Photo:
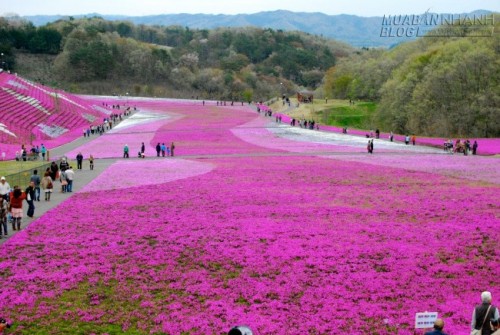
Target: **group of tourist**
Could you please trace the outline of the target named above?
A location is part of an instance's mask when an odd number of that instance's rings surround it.
[[[41,146],[35,145],[37,146],[32,146],[28,154],[28,151],[25,145],[21,145],[21,150],[15,152],[15,157],[16,161],[38,160],[40,158],[40,154],[42,156],[42,160],[45,160],[45,158],[47,151],[46,147],[42,143]]]
[[[0,219],[0,237],[8,235],[7,223],[11,221],[13,230],[20,230],[23,216],[23,201],[25,200],[28,206],[26,215],[31,218],[34,218],[35,208],[35,202],[40,202],[41,194],[43,189],[44,201],[50,201],[55,188],[55,182],[59,180],[61,188],[61,193],[72,193],[75,177],[75,172],[72,167],[68,162],[66,158],[62,158],[59,166],[54,160],[41,177],[36,169],[34,170],[27,187],[23,190],[17,184],[12,188],[3,175],[0,179],[0,208],[1,212]],[[80,152],[77,156],[78,169],[82,169],[83,156]],[[90,170],[93,170],[94,162],[92,155],[89,156]]]
[[[39,187],[40,179],[37,174],[37,170],[35,170],[26,189],[24,191],[16,184],[12,189],[4,176],[0,177],[0,239],[4,236],[8,236],[8,222],[12,223],[12,231],[20,230],[23,216],[23,202],[25,199],[28,204],[27,216],[33,219],[35,210],[34,202],[38,200],[39,202]]]
[[[171,142],[170,146],[158,142],[155,148],[157,156],[158,157],[173,157],[175,152],[175,146],[174,142]],[[145,158],[145,151],[146,147],[144,142],[142,142],[141,147],[138,153],[138,158]],[[129,158],[130,156],[130,149],[127,143],[124,147],[123,150],[123,158]]]
[[[161,154],[162,157],[172,157],[174,156],[175,144],[172,142],[170,146],[166,146],[165,143],[159,144],[161,143],[157,143],[156,147],[155,147],[157,155],[159,158]],[[141,148],[141,151],[142,155],[144,154],[145,146],[143,141]]]
[[[108,117],[104,118],[102,124],[98,125],[93,125],[87,128],[83,128],[83,137],[89,137],[92,135],[102,135],[106,131],[112,129],[113,125],[123,120],[123,117],[130,115],[131,113],[130,107],[126,107],[128,108],[122,113],[117,114],[117,113],[110,114]],[[113,109],[120,109],[120,105],[113,105]],[[135,106],[133,110],[136,110]],[[103,103],[103,105],[108,105]]]
[[[449,139],[449,140],[444,142],[443,147],[444,151],[446,151],[452,153],[462,153],[467,156],[468,154],[472,153],[472,155],[476,155],[477,154],[478,144],[476,140],[475,140],[473,144],[471,146],[470,140],[466,139],[466,140],[457,139],[454,144],[453,139]]]

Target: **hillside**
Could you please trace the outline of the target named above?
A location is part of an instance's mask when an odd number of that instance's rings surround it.
[[[390,47],[409,40],[415,40],[414,36],[410,37],[392,38],[381,37],[381,32],[383,17],[362,17],[354,15],[329,15],[319,12],[309,13],[278,10],[276,11],[267,11],[251,14],[226,15],[222,14],[217,15],[205,14],[163,14],[151,16],[131,16],[101,15],[97,13],[82,15],[77,15],[73,17],[78,18],[98,16],[110,21],[128,21],[136,24],[170,26],[177,25],[194,29],[211,29],[223,27],[245,27],[249,26],[289,31],[300,31],[341,41],[356,47]],[[39,26],[68,17],[53,15],[55,16],[27,16],[24,18]],[[489,11],[479,10],[466,14],[473,15],[489,13]],[[402,14],[390,12],[386,15]]]
[[[36,29],[32,24],[10,20],[0,20],[0,48],[5,55],[6,68],[20,73],[28,78],[53,83],[72,92],[96,94],[113,94],[122,95],[128,92],[137,96],[163,96],[244,101],[264,100],[283,94],[294,93],[300,86],[313,90],[320,86],[325,71],[336,63],[338,59],[349,55],[354,49],[346,44],[300,32],[287,32],[280,30],[253,28],[220,28],[212,30],[183,28],[178,26],[160,26],[150,27],[123,21],[118,22],[108,21],[99,18],[61,20]],[[29,59],[29,55],[51,55],[55,58],[50,66],[34,69],[24,65],[27,63],[38,63],[38,60],[19,62],[23,57]]]
[[[325,77],[323,89],[326,95],[332,98],[377,101],[378,105],[374,127],[399,133],[414,133],[427,136],[458,137],[500,137],[500,47],[500,35],[495,33],[500,27],[498,14],[495,18],[495,26],[483,27],[484,36],[477,36],[480,31],[458,26],[448,27],[444,26],[432,32],[438,37],[423,38],[400,45],[390,50],[363,50],[347,58],[342,59],[328,71]]]
[[[25,145],[30,149],[29,145],[39,145],[44,144],[48,149],[68,142],[82,135],[82,129],[102,124],[103,118],[107,117],[112,113],[112,109],[81,98],[63,91],[50,88],[0,70],[0,143],[2,143],[2,152],[6,153],[6,158],[10,159],[14,158],[14,152],[20,149],[21,145]]]

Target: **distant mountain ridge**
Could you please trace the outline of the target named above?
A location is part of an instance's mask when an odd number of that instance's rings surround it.
[[[251,14],[238,14],[234,15],[216,14],[166,14],[142,16],[101,15],[96,13],[72,16],[76,18],[99,16],[108,20],[126,20],[135,24],[154,25],[178,25],[191,28],[210,29],[221,27],[237,27],[252,26],[264,28],[280,29],[290,31],[297,30],[342,41],[357,47],[389,47],[415,38],[414,37],[380,37],[383,20],[382,16],[370,17],[363,17],[345,14],[335,15],[329,15],[318,12],[314,13],[294,12],[283,10],[275,11],[267,11]],[[51,16],[43,15],[36,16],[23,16],[37,26],[61,19],[67,18],[70,16],[55,15]],[[486,10],[479,10],[469,13],[463,13],[455,15],[483,15],[493,13]],[[386,15],[400,15],[397,13],[389,13]]]

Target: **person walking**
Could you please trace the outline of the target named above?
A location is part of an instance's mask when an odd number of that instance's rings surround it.
[[[23,210],[22,208],[23,202],[26,198],[26,193],[24,192],[16,185],[13,190],[10,194],[10,201],[12,220],[12,229],[15,230],[17,225],[17,230],[20,230],[23,214]]]
[[[61,171],[60,176],[61,187],[61,191],[62,193],[66,193],[67,189],[68,182],[67,178],[66,171]]]
[[[91,156],[90,154],[89,159],[90,170],[93,170],[94,168],[94,158],[92,154]]]
[[[472,146],[472,155],[476,155],[477,153],[478,144],[476,140],[475,140]]]
[[[123,158],[129,158],[129,148],[127,144],[124,146],[123,153]]]
[[[42,160],[45,161],[45,157],[47,152],[46,146],[45,148],[44,144],[41,144],[41,149],[40,149],[42,156]]]
[[[4,236],[8,236],[7,223],[8,204],[6,200],[2,197],[0,197],[0,238],[2,238],[2,230]]]
[[[28,204],[28,208],[27,215],[28,217],[33,218],[35,209],[34,202],[36,198],[36,194],[35,185],[33,181],[30,181],[29,185],[26,189],[25,192],[26,196],[26,200]]]
[[[175,147],[174,142],[171,142],[170,149],[171,156],[174,157],[174,151]]]
[[[30,182],[33,182],[35,186],[35,196],[34,201],[40,201],[40,188],[41,180],[37,170],[35,169],[33,172],[33,174],[30,178]]]
[[[44,188],[45,197],[45,201],[50,201],[51,194],[53,191],[53,180],[49,172],[46,172],[43,177],[41,183],[43,190]]]
[[[53,182],[58,178],[59,168],[56,162],[54,161],[53,161],[50,166],[50,176]]]
[[[4,198],[7,201],[9,201],[9,197],[11,190],[11,188],[9,184],[4,176],[3,175],[0,179],[0,197]]]
[[[495,321],[499,320],[499,313],[498,308],[492,305],[492,294],[488,291],[483,291],[481,295],[482,304],[478,305],[474,308],[472,316],[471,329],[473,331],[481,331],[481,335],[491,335],[494,331],[491,327],[491,321]]]
[[[64,157],[63,157],[60,164],[59,165],[59,169],[62,171],[64,171],[68,169],[69,168],[69,164],[66,158]]]
[[[145,152],[145,146],[144,142],[142,142],[141,149],[141,153],[144,154]]]
[[[83,156],[81,152],[80,151],[76,157],[77,161],[77,168],[78,170],[82,170]]]
[[[157,157],[160,157],[161,147],[160,143],[157,143],[156,147]]]
[[[74,178],[75,174],[71,165],[68,170],[65,171],[66,175],[67,183],[68,183],[67,188],[67,192],[70,193],[72,192]]]
[[[166,152],[166,148],[165,143],[162,143],[161,146],[161,151],[162,157],[165,157]]]

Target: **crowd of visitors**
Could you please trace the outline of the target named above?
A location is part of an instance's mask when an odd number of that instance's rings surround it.
[[[472,153],[472,155],[476,155],[477,154],[478,144],[476,139],[472,145],[469,139],[464,140],[458,139],[457,139],[454,143],[452,139],[448,139],[450,140],[444,142],[443,147],[444,151],[446,151],[452,153],[462,153],[467,156],[468,155]]]
[[[30,150],[28,151],[25,145],[21,145],[21,150],[15,152],[15,157],[16,161],[27,161],[36,160],[40,159],[40,155],[42,156],[42,160],[45,160],[45,158],[47,151],[46,147],[42,143],[41,146],[35,145],[37,146],[32,145]]]
[[[41,177],[38,173],[38,169],[34,169],[27,187],[23,190],[17,185],[11,187],[3,175],[0,179],[0,207],[1,211],[0,220],[0,237],[8,235],[7,223],[10,222],[13,230],[20,230],[23,216],[23,201],[27,201],[27,210],[26,215],[33,219],[35,212],[35,202],[40,202],[42,189],[45,196],[44,201],[51,201],[51,194],[54,192],[56,180],[60,182],[60,193],[69,193],[73,192],[73,183],[75,179],[75,173],[72,167],[68,162],[66,158],[62,158],[59,166],[54,160]],[[93,170],[93,158],[92,158],[90,166]]]

